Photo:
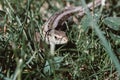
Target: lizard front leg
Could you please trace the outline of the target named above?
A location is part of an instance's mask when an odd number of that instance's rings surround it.
[[[68,39],[64,31],[52,30],[50,30],[50,31],[46,33],[46,35],[45,40],[47,44],[50,44],[50,51],[51,55],[54,55],[55,54],[54,50],[55,52],[55,45],[62,44],[64,44],[68,42]]]

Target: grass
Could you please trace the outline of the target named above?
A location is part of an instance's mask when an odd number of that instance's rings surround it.
[[[78,17],[78,23],[71,24],[67,23],[68,28],[65,30],[67,33],[68,38],[69,36],[69,42],[66,44],[62,45],[58,45],[57,44],[55,52],[57,53],[54,57],[49,56],[49,45],[45,44],[45,43],[40,41],[38,42],[34,41],[34,36],[36,31],[40,33],[41,35],[41,27],[47,18],[55,12],[60,10],[66,6],[65,3],[77,6],[82,4],[84,8],[85,6],[86,8],[84,1],[70,0],[63,2],[60,0],[53,1],[46,0],[42,0],[38,1],[34,0],[3,0],[5,1],[1,1],[0,5],[2,5],[3,11],[0,11],[0,67],[0,79],[5,80],[61,80],[94,80],[92,79],[99,80],[114,80],[119,79],[120,70],[119,59],[119,51],[120,53],[119,44],[119,38],[120,40],[119,32],[119,28],[120,24],[116,21],[119,21],[119,4],[116,3],[120,2],[120,1],[109,1],[110,6],[104,7],[99,7],[94,10],[94,17],[90,16],[91,14],[89,10],[87,10],[87,14],[83,17],[80,20]]]

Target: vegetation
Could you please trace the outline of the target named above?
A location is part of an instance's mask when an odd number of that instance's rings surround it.
[[[84,0],[0,0],[0,9],[2,9],[0,12],[0,80],[115,80],[119,79],[120,71],[120,53],[120,17],[119,19],[120,13],[120,0],[108,0],[105,6],[103,5],[96,8],[91,13],[89,9],[86,8],[86,3],[93,1],[91,0],[85,0],[87,1],[85,4]],[[63,27],[67,26],[65,30],[69,39],[69,43],[62,45],[56,45],[55,56],[50,56],[49,45],[48,45],[42,41],[37,42],[35,39],[36,31],[41,35],[41,27],[48,18],[55,12],[61,10],[69,5],[72,6],[83,6],[86,10],[86,14],[82,17],[76,14],[71,21],[71,20],[66,21]]]

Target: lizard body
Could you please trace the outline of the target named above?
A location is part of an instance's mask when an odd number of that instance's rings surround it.
[[[80,13],[81,16],[83,16],[85,12],[84,13],[84,8],[80,6],[76,7],[70,7],[66,9],[61,10],[63,11],[57,12],[48,19],[42,27],[43,37],[43,38],[48,45],[49,43],[51,47],[52,46],[51,50],[53,51],[51,53],[55,53],[53,52],[54,49],[52,48],[54,48],[56,44],[64,44],[68,42],[68,39],[64,31],[55,30],[55,29],[58,25],[62,23],[66,20],[71,16],[76,13]],[[96,7],[99,6],[101,4],[101,0],[95,0],[93,5],[93,2],[90,3],[86,6],[90,9],[93,10],[95,6]]]

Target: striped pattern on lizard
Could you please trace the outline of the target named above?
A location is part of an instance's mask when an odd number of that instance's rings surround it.
[[[85,14],[84,9],[83,7],[79,6],[77,7],[70,7],[66,9],[64,9],[61,11],[57,12],[50,17],[45,23],[42,27],[42,31],[43,35],[42,36],[44,41],[48,44],[50,44],[50,48],[51,54],[54,54],[54,49],[56,44],[64,44],[68,42],[68,39],[65,32],[63,31],[55,30],[55,29],[58,25],[62,23],[66,20],[71,16],[76,13],[80,13],[81,17],[82,16]],[[103,0],[95,0],[93,5],[93,2],[90,3],[86,6],[90,9],[93,10],[95,6],[96,7],[100,5],[101,5],[101,1]]]

